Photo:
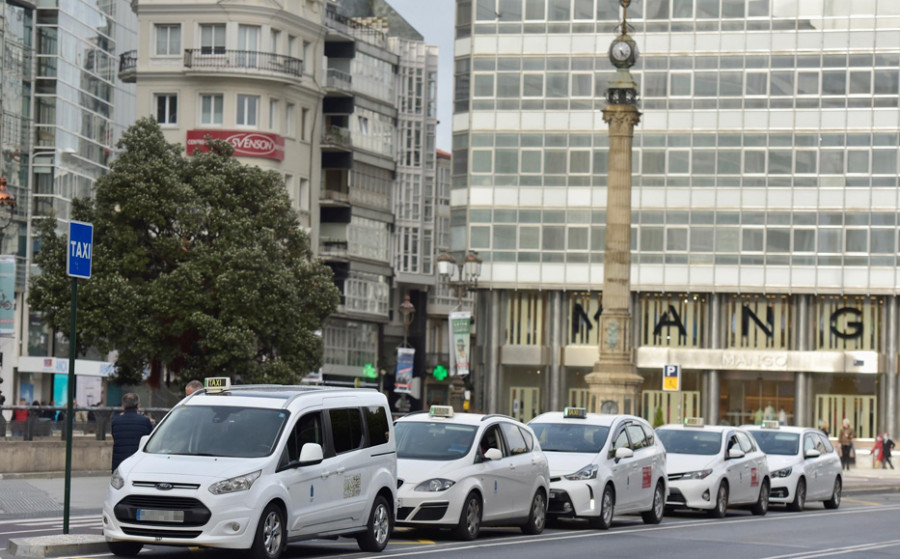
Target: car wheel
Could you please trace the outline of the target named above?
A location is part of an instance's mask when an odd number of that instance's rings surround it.
[[[787,508],[792,511],[801,511],[805,508],[806,498],[806,483],[804,478],[799,478],[795,491],[795,497],[793,501],[787,504]]]
[[[547,501],[542,490],[539,489],[535,494],[532,501],[530,509],[529,518],[526,524],[521,527],[522,532],[526,534],[533,535],[539,534],[543,531],[546,524],[547,512]]]
[[[110,552],[119,557],[135,557],[139,554],[143,547],[143,543],[137,542],[113,541],[108,541],[107,545]]]
[[[715,507],[708,511],[709,516],[716,518],[721,518],[725,517],[727,510],[729,491],[727,483],[722,481],[717,490]]]
[[[482,516],[481,500],[477,494],[473,492],[468,494],[460,516],[460,520],[454,531],[455,537],[460,540],[469,541],[476,539],[479,535]]]
[[[279,506],[273,503],[269,503],[264,510],[260,518],[253,543],[248,554],[253,559],[279,559],[286,545],[286,531],[284,514]]]
[[[381,552],[387,545],[393,526],[392,513],[387,501],[383,496],[379,495],[375,498],[366,527],[366,531],[357,536],[357,542],[360,549],[367,552]]]
[[[830,499],[824,501],[825,508],[830,509],[836,509],[840,506],[842,489],[842,482],[840,477],[836,477],[832,495]]]
[[[654,491],[652,505],[650,510],[640,513],[645,524],[659,524],[662,520],[664,513],[664,501],[665,501],[663,485],[661,481],[658,482]]]
[[[597,529],[606,530],[610,528],[614,514],[615,498],[613,490],[608,483],[604,488],[601,500],[601,505],[600,514],[596,517],[592,517],[589,521],[592,528]]]
[[[770,491],[769,480],[765,478],[761,486],[757,502],[750,508],[753,515],[765,515],[768,510]]]

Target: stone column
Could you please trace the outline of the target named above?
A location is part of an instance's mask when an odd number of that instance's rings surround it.
[[[562,322],[563,321],[561,309],[562,303],[562,291],[552,291],[549,298],[550,302],[550,348],[551,354],[550,358],[549,379],[548,389],[549,393],[548,402],[548,410],[562,410],[560,403],[561,377],[561,353],[563,345],[565,326]]]
[[[630,274],[632,187],[631,183],[633,131],[640,118],[640,113],[635,106],[610,104],[603,110],[603,117],[610,127],[606,241],[604,263],[604,281],[602,295],[603,312],[599,324],[599,358],[592,371],[586,378],[597,411],[616,413],[633,413],[637,410],[642,379],[636,371],[632,333]]]
[[[708,383],[707,416],[705,420],[711,425],[717,425],[720,420],[719,414],[720,410],[720,376],[718,370],[711,370],[707,372]],[[708,343],[707,347],[710,349],[719,349],[721,346],[720,341],[722,333],[721,334],[720,319],[721,309],[720,305],[721,295],[716,293],[711,293],[709,301],[709,314]]]
[[[885,404],[886,414],[884,427],[889,433],[892,439],[897,440],[900,424],[898,424],[898,384],[897,380],[898,324],[898,298],[890,295],[887,299],[886,305],[887,341],[885,349],[886,355],[885,364],[886,370],[885,375],[886,383],[886,400]]]
[[[489,296],[490,314],[486,323],[489,329],[488,342],[487,391],[485,402],[486,408],[485,413],[497,413],[499,373],[500,329],[500,292],[497,290],[491,290]]]

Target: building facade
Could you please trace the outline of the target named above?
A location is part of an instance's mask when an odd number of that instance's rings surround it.
[[[645,382],[632,410],[652,420],[660,407],[667,422],[693,415],[737,425],[771,417],[799,425],[827,421],[832,433],[846,416],[862,438],[898,427],[897,402],[898,288],[897,263],[900,4],[875,0],[853,10],[848,3],[774,0],[632,1],[627,17],[642,54],[632,72],[640,88],[642,118],[634,137],[632,215],[632,308],[637,367]],[[541,411],[574,404],[592,406],[584,378],[596,363],[604,255],[608,130],[600,113],[613,68],[606,54],[621,16],[618,3],[601,0],[457,0],[451,226],[454,247],[477,250],[485,263],[476,313],[485,375],[484,407],[527,419]],[[681,392],[662,390],[662,368],[667,364],[681,366]]]

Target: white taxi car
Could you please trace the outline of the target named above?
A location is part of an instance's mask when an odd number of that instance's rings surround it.
[[[458,539],[471,540],[477,537],[482,526],[518,524],[525,534],[540,534],[545,527],[549,479],[548,463],[532,431],[525,425],[507,416],[454,413],[452,406],[432,406],[428,412],[414,412],[395,421],[398,465],[398,508],[396,522],[398,526],[421,526],[450,527]]]
[[[767,456],[771,479],[770,502],[785,504],[789,510],[802,511],[808,501],[823,501],[826,508],[835,509],[840,505],[842,486],[842,469],[840,458],[825,434],[815,428],[782,426],[776,421],[764,421],[761,426],[746,426]]]
[[[701,418],[688,418],[683,425],[673,424],[659,427],[656,431],[666,449],[668,476],[670,490],[666,505],[668,509],[681,508],[704,509],[713,517],[724,517],[729,506],[749,506],[754,515],[765,515],[768,509],[770,486],[770,476],[765,454],[746,430],[728,426],[705,426]]]
[[[562,412],[550,412],[539,415],[529,423],[550,463],[551,482],[549,515],[556,517],[587,518],[593,528],[608,529],[615,514],[641,513],[644,523],[656,524],[662,520],[667,490],[665,450],[649,424],[641,418],[627,415],[588,414],[584,408],[567,408]]]

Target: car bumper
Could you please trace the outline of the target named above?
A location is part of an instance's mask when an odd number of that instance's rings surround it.
[[[795,498],[797,485],[799,478],[799,474],[793,473],[790,476],[782,478],[770,478],[770,503],[786,504],[792,502]]]
[[[600,485],[597,480],[579,481],[560,480],[551,482],[550,486],[548,515],[560,517],[597,517],[600,513]]]
[[[670,507],[700,509],[713,509],[715,505],[716,489],[719,481],[708,478],[703,480],[669,480],[669,494],[666,500],[666,506]]]
[[[456,485],[445,491],[437,492],[416,491],[412,488],[402,487],[398,490],[397,512],[395,523],[400,526],[457,525],[459,521],[463,504],[466,494]]]

